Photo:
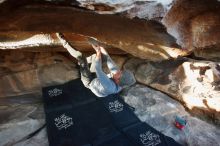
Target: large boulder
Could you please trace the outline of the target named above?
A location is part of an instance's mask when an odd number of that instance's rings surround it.
[[[220,2],[216,0],[195,0],[191,1],[185,0],[177,0],[172,7],[165,16],[162,21],[166,27],[168,32],[172,35],[177,39],[177,43],[187,50],[191,51],[196,50],[195,56],[211,59],[219,59],[220,45],[220,32],[218,31],[220,28],[220,15],[219,17],[220,9]]]
[[[5,105],[0,107],[1,111],[0,112],[1,117],[0,124],[0,145],[3,146],[25,146],[23,145],[30,146],[48,146],[48,143],[46,129],[45,127],[38,133],[32,137],[31,135],[29,140],[27,136],[38,129],[40,129],[45,123],[45,118],[44,114],[43,105],[39,104],[39,100],[38,102],[16,103],[5,104]],[[42,97],[40,96],[39,95],[38,99]],[[35,97],[28,97],[31,98],[37,98]]]
[[[41,88],[49,85],[60,84],[79,77],[79,74],[75,63],[63,55],[58,53],[39,53],[27,52],[17,51],[17,53],[13,51],[6,51],[4,56],[0,64],[1,68],[0,81],[0,97],[16,96],[21,95],[27,94],[31,94],[35,95],[37,93],[41,92]]]
[[[61,44],[55,33],[48,33],[42,34],[44,33],[28,32],[4,32],[0,33],[0,49],[16,49],[24,51],[35,52],[67,52],[67,51]],[[81,35],[72,33],[63,33],[65,37],[66,40],[76,49],[82,52],[93,52],[94,54],[95,50],[92,47],[88,42],[88,37],[86,36]],[[103,44],[103,45],[110,54],[125,54],[127,53],[119,49],[109,45]]]
[[[0,33],[11,31],[18,34],[25,32],[52,33],[57,32],[70,33],[74,33],[86,36],[95,37],[100,41],[104,43],[123,50],[124,51],[135,56],[145,59],[149,59],[155,61],[166,60],[172,58],[176,58],[179,56],[184,56],[189,53],[180,49],[178,45],[176,45],[174,38],[167,33],[163,25],[157,22],[153,21],[146,21],[138,19],[129,19],[121,16],[115,15],[100,15],[92,12],[79,10],[74,8],[56,7],[49,5],[44,6],[40,5],[33,5],[22,6],[9,13],[4,12],[0,18]],[[24,19],[19,19],[22,17]],[[10,23],[12,25],[7,25]]]
[[[152,20],[152,19],[156,20],[160,20],[166,13],[169,9],[171,4],[172,4],[173,0],[168,0],[164,1],[158,0],[153,1],[143,0],[142,1],[136,0],[119,0],[115,1],[113,0],[101,0],[103,1],[97,0],[92,1],[90,0],[76,0],[79,2],[79,6],[96,12],[100,14],[115,14],[117,13],[122,14],[127,17],[132,18],[136,17],[148,20]]]
[[[220,123],[220,98],[219,100],[220,94],[220,64],[206,61],[200,61],[185,59],[179,59],[177,60],[164,61],[158,63],[146,61],[137,64],[133,70],[135,74],[137,81],[144,84],[152,87],[166,93],[172,97],[178,100],[185,105],[185,106],[189,111],[202,118],[207,119],[211,119],[215,123],[219,125]],[[132,66],[134,61],[133,59],[126,62],[125,66]]]

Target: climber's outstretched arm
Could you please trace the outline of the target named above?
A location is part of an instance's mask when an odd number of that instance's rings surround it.
[[[111,58],[109,54],[107,52],[104,47],[100,46],[100,49],[103,56],[104,60],[106,60],[107,66],[110,71],[112,74],[116,74],[119,70],[118,66],[116,64]]]
[[[74,49],[70,44],[70,43],[67,42],[62,33],[56,33],[57,36],[64,48],[66,48],[71,55],[75,58],[77,59],[82,56],[82,53]]]

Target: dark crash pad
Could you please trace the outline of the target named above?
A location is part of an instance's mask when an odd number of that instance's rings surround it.
[[[164,135],[150,126],[146,123],[141,122],[133,112],[132,108],[124,102],[122,98],[117,94],[111,95],[101,98],[96,97],[90,90],[84,87],[80,79],[77,79],[61,85],[46,87],[42,89],[44,102],[44,106],[46,117],[48,139],[50,146],[120,146],[178,146],[179,144],[171,138]]]

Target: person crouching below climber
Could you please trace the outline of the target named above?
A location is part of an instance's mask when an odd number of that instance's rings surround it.
[[[96,40],[92,38],[87,39],[94,49],[95,49],[96,53],[91,56],[87,58],[83,57],[82,53],[76,50],[66,41],[64,37],[61,33],[57,33],[57,36],[62,44],[64,48],[66,48],[71,55],[78,60],[78,65],[79,63],[80,69],[81,79],[85,87],[89,88],[96,96],[101,97],[105,97],[111,94],[115,94],[120,92],[123,88],[128,87],[134,84],[135,84],[136,81],[134,77],[133,73],[127,70],[120,70],[104,48],[96,43]],[[102,68],[102,64],[105,60],[110,73],[109,75],[105,74]],[[95,72],[96,76],[97,77],[92,77],[92,72]],[[89,63],[91,63],[91,67],[89,69]]]

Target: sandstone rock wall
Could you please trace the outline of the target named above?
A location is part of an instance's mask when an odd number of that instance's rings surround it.
[[[16,50],[14,49],[19,49],[23,51],[36,52],[67,52],[67,50],[62,46],[55,33],[48,33],[42,34],[44,33],[28,32],[13,32],[9,31],[11,32],[4,32],[0,33],[0,49],[4,50],[11,49]],[[82,35],[71,33],[63,33],[67,41],[76,49],[82,52],[92,53],[96,52],[88,42],[88,37]],[[126,52],[122,50],[106,44],[102,44],[110,54],[119,54],[124,55],[122,54],[127,54]]]
[[[162,21],[166,27],[169,33],[177,39],[177,43],[187,50],[193,51],[196,50],[195,55],[199,57],[208,58],[219,59],[220,43],[220,14],[220,3],[215,0],[195,0],[191,1],[185,0],[177,0],[169,11],[165,16]],[[214,52],[211,50],[215,50]]]
[[[158,63],[151,62],[142,60],[136,61],[133,59],[127,61],[124,67],[130,69],[134,72],[137,81],[144,84],[159,90],[167,94],[184,104],[187,109],[192,113],[202,118],[207,119],[212,119],[213,122],[219,125],[220,123],[220,98],[220,63],[215,63],[208,61],[198,61],[189,59],[185,59],[169,61],[165,61]],[[136,63],[134,66],[134,61]]]
[[[188,55],[186,51],[179,49],[175,42],[175,39],[169,35],[167,33],[164,27],[159,23],[151,21],[145,21],[137,19],[133,19],[131,20],[127,18],[115,15],[99,15],[94,13],[71,8],[45,6],[39,5],[30,5],[21,7],[8,15],[4,15],[0,19],[0,32],[11,31],[17,32],[19,35],[19,32],[60,32],[74,33],[97,38],[101,42],[111,45],[114,47],[119,48],[133,55],[141,58],[146,59],[157,61],[164,60],[171,58],[178,58],[176,57],[181,56]],[[40,11],[42,13],[37,13]]]

